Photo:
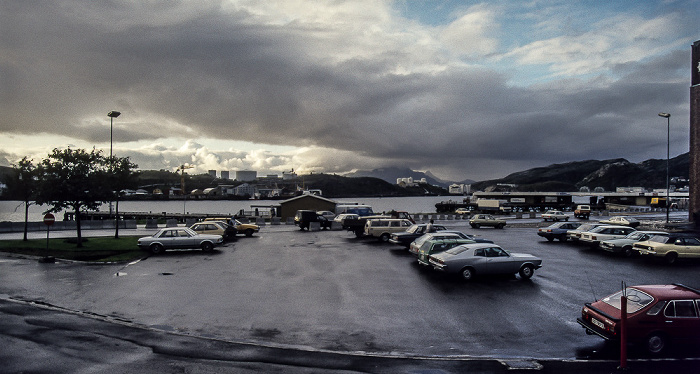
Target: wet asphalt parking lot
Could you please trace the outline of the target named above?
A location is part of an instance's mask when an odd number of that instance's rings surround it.
[[[583,304],[619,290],[623,281],[629,285],[680,283],[700,288],[700,262],[682,262],[671,266],[639,259],[629,259],[558,241],[548,242],[536,235],[537,220],[523,227],[471,229],[465,221],[444,221],[446,226],[492,240],[507,250],[535,254],[543,259],[543,266],[530,281],[514,276],[479,278],[467,283],[418,266],[414,257],[401,247],[339,231],[301,232],[293,226],[265,226],[254,238],[241,237],[211,253],[180,251],[147,257],[133,264],[90,265],[73,263],[42,264],[30,259],[4,257],[0,264],[0,294],[6,299],[35,301],[82,313],[93,314],[162,331],[226,341],[243,342],[323,352],[341,352],[408,357],[448,357],[493,358],[508,360],[617,360],[617,348],[603,342],[599,337],[586,335],[576,321]],[[669,353],[663,358],[669,360],[700,357],[697,348],[684,348],[678,353]],[[629,354],[633,360],[649,358],[635,349]]]

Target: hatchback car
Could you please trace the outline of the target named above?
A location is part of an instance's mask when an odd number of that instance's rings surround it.
[[[557,222],[547,227],[539,228],[537,234],[542,237],[546,238],[549,241],[553,241],[555,238],[562,242],[567,241],[568,237],[567,234],[569,230],[573,230],[579,227],[582,224],[578,222]]]
[[[366,222],[364,231],[365,235],[374,237],[383,242],[388,242],[393,233],[402,232],[409,228],[413,223],[407,219],[395,219],[389,218],[387,219],[371,219]]]
[[[651,257],[662,258],[669,264],[675,263],[680,258],[700,258],[700,238],[696,235],[679,233],[666,236],[655,236],[646,241],[635,243],[632,248],[643,256]]]
[[[655,354],[662,352],[671,341],[692,341],[697,342],[700,338],[700,318],[698,312],[700,305],[700,291],[678,284],[671,285],[645,285],[629,287],[593,303],[586,303],[577,322],[586,329],[586,333],[597,335],[607,340],[620,340],[620,326],[622,305],[621,297],[626,294],[627,304],[627,337],[629,343],[642,343],[648,352]]]
[[[166,250],[173,249],[183,249],[200,248],[206,252],[212,251],[214,247],[223,243],[223,237],[220,235],[199,234],[189,228],[181,227],[173,227],[161,229],[151,236],[139,238],[137,242],[139,248],[149,251],[154,254],[159,254]]]
[[[598,248],[600,241],[622,238],[637,230],[633,228],[625,226],[619,226],[603,225],[594,228],[588,231],[582,232],[578,242],[588,245],[593,248]]]

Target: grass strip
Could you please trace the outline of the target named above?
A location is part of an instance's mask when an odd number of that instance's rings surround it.
[[[121,237],[117,239],[113,237],[90,237],[83,239],[83,246],[78,248],[76,244],[76,238],[61,238],[49,239],[48,248],[46,239],[34,239],[26,241],[20,240],[6,240],[0,241],[0,251],[4,252],[44,257],[52,256],[58,259],[63,259],[81,261],[108,262],[127,262],[144,257],[146,253],[138,248],[137,243],[138,237]]]

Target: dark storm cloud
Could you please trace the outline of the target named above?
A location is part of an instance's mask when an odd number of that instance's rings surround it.
[[[617,65],[614,73],[625,76],[620,80],[556,81],[528,87],[512,86],[507,75],[482,67],[449,66],[443,69],[408,69],[409,73],[396,73],[403,64],[416,64],[417,57],[400,44],[380,43],[384,51],[342,59],[334,56],[363,46],[347,34],[345,46],[334,30],[296,23],[260,23],[244,10],[224,10],[224,3],[204,2],[199,6],[183,7],[182,3],[158,2],[138,3],[65,1],[47,2],[5,2],[0,8],[2,26],[0,72],[2,78],[0,131],[16,133],[55,133],[95,142],[105,141],[105,112],[117,108],[125,114],[117,122],[120,142],[176,136],[187,138],[208,137],[277,145],[314,146],[356,153],[369,160],[381,160],[416,169],[441,170],[452,175],[464,169],[478,176],[493,174],[493,165],[500,165],[504,174],[520,168],[565,161],[619,157],[637,160],[655,155],[662,144],[649,128],[662,125],[655,116],[660,111],[674,111],[672,119],[687,118],[687,82],[676,78],[687,66],[689,54],[680,50],[640,64],[631,62]],[[679,122],[673,133],[675,154],[687,151],[687,130]],[[425,58],[427,64],[437,64],[446,58],[438,54]],[[154,164],[168,165],[179,162],[158,157]],[[136,156],[146,162],[146,153]]]

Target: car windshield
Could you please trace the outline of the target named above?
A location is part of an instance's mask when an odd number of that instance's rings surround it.
[[[669,242],[669,237],[665,236],[657,235],[649,239],[649,241],[658,243],[665,244]]]
[[[454,247],[444,252],[454,255],[459,254],[465,251],[469,250],[469,247],[463,245],[459,245],[459,246]]]
[[[579,226],[578,230],[581,231],[587,231],[594,227],[594,225],[588,224],[584,224],[580,226]]]
[[[647,235],[646,233],[637,231],[638,232],[633,232],[626,236],[625,239],[640,239]]]
[[[646,293],[634,288],[629,287],[626,288],[627,304],[627,313],[633,313],[640,310],[654,301],[653,297]],[[623,295],[623,291],[620,291],[603,299],[602,301],[614,307],[619,310],[621,307],[621,298]]]

